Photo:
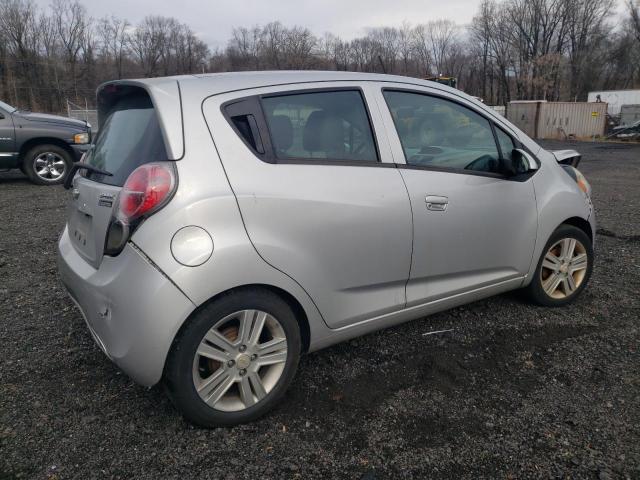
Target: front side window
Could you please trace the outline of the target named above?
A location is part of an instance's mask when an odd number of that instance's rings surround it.
[[[500,157],[489,121],[473,111],[453,102],[440,98],[417,93],[398,91],[384,91],[384,95],[394,121],[404,152],[407,164],[417,166],[447,168],[495,173],[501,173]]]
[[[496,134],[502,153],[503,158],[510,162],[512,161],[513,151],[516,147],[511,136],[510,136],[499,128],[496,128]]]
[[[312,160],[358,161],[377,161],[378,157],[371,125],[361,93],[356,90],[331,91],[271,96],[262,98],[262,103],[276,159],[289,160],[297,159]]]

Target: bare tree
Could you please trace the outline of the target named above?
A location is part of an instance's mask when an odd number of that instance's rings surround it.
[[[123,69],[124,61],[129,52],[129,33],[130,25],[128,21],[112,16],[100,19],[97,26],[98,35],[101,41],[101,45],[102,55],[106,63],[113,63],[116,78],[123,78]]]
[[[627,5],[631,20],[631,24],[635,33],[635,37],[640,44],[640,5],[636,1],[636,5],[634,5],[633,0],[627,0]]]
[[[163,55],[163,50],[166,40],[168,23],[166,17],[156,16],[148,16],[136,27],[135,31],[129,38],[129,44],[132,51],[137,58],[144,76],[150,77],[158,74],[160,61]]]
[[[12,69],[7,72],[12,78],[12,84],[7,86],[10,97],[19,105],[23,102],[28,105],[37,104],[35,88],[35,81],[40,64],[38,53],[39,38],[37,26],[37,12],[34,3],[15,0],[1,0],[0,5],[0,28],[5,38],[5,55],[11,57]]]
[[[71,0],[53,0],[52,7],[52,13],[53,23],[57,33],[62,49],[64,62],[68,65],[75,99],[78,99],[77,76],[77,67],[80,55],[85,41],[89,32],[91,22],[87,15],[86,8],[76,0],[72,2]]]
[[[227,44],[211,51],[190,27],[173,18],[150,16],[133,26],[124,18],[110,17],[94,22],[78,0],[54,0],[49,8],[40,9],[30,0],[0,0],[0,97],[23,107],[60,111],[66,99],[92,98],[97,84],[112,78],[165,75],[211,71],[281,69],[330,69],[396,73],[421,77],[438,74],[457,76],[459,88],[493,103],[505,103],[512,99],[584,99],[589,90],[640,87],[640,10],[633,0],[625,0],[628,15],[613,23],[613,0],[483,0],[470,26],[466,28],[447,20],[435,20],[425,24],[376,27],[367,30],[365,35],[347,41],[327,32],[320,38],[304,26],[286,26],[279,22],[234,28]]]

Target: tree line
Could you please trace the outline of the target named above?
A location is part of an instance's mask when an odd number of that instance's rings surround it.
[[[319,36],[303,26],[288,27],[278,22],[234,28],[226,46],[212,50],[186,25],[173,18],[151,15],[135,25],[125,19],[114,17],[94,19],[78,0],[53,0],[49,9],[40,9],[29,0],[0,0],[0,99],[25,109],[57,112],[66,109],[66,99],[79,104],[92,103],[96,85],[111,79],[227,71],[278,69],[318,69],[388,73],[420,77],[442,75],[457,77],[459,88],[492,104],[503,104],[515,99],[585,100],[589,91],[599,89],[620,89],[640,87],[640,4],[627,0],[622,15],[615,13],[616,0],[482,0],[471,23],[463,26],[450,20],[436,19],[421,24],[369,28],[364,36],[348,41],[328,32]]]

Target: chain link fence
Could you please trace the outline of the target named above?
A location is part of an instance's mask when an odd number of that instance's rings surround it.
[[[91,124],[92,128],[92,133],[94,134],[98,131],[99,127],[98,122],[98,117],[97,110],[93,109],[89,109],[87,104],[83,107],[73,103],[67,100],[67,116],[70,118],[86,121]]]

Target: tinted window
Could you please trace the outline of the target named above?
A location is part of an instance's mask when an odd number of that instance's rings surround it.
[[[404,152],[407,164],[419,166],[441,167],[498,173],[500,169],[499,155],[491,127],[489,121],[471,110],[448,100],[410,92],[385,91],[384,95],[392,115]]]
[[[512,161],[512,151],[516,147],[511,137],[499,128],[496,128],[496,134],[501,150],[503,158],[507,159],[508,161]]]
[[[117,101],[109,113],[94,146],[86,158],[87,163],[112,173],[111,177],[88,173],[87,177],[93,180],[108,184],[122,186],[131,172],[141,165],[150,162],[167,160],[167,156],[161,130],[156,113],[148,96],[144,94],[127,96]]]
[[[262,99],[265,114],[275,154],[278,159],[322,159],[352,161],[377,161],[377,155],[371,127],[362,96],[359,91],[332,91],[267,97]]]

